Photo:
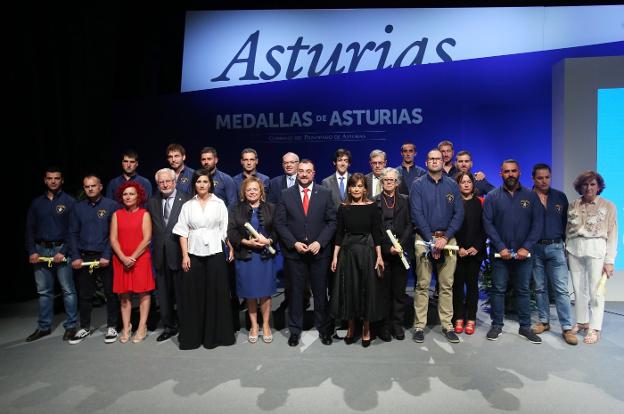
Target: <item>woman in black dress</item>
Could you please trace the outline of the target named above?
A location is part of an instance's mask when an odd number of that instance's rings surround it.
[[[455,177],[459,186],[464,206],[464,218],[462,226],[455,236],[459,247],[457,266],[454,274],[453,295],[453,304],[454,314],[453,319],[456,333],[473,334],[475,330],[476,316],[478,301],[478,279],[481,263],[484,257],[486,235],[482,223],[482,201],[474,195],[475,180],[472,174],[467,172],[461,172]]]
[[[330,306],[332,318],[349,321],[348,332],[344,339],[346,344],[352,344],[356,339],[356,320],[363,320],[362,333],[362,347],[368,347],[371,341],[370,322],[379,321],[386,317],[388,301],[384,294],[380,278],[383,276],[384,264],[381,252],[381,215],[376,204],[367,198],[366,177],[360,173],[355,173],[347,180],[348,196],[346,201],[339,206],[337,217],[337,228],[333,258],[331,268],[336,274]]]

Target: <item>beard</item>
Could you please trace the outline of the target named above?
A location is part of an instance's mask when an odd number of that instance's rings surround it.
[[[518,183],[518,179],[514,177],[509,177],[504,180],[504,182],[505,186],[509,189],[510,189],[514,188],[517,184]]]

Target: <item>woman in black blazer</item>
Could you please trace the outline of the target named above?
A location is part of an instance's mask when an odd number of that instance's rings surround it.
[[[401,259],[401,253],[393,245],[386,231],[390,229],[393,234],[404,250],[406,259],[408,262],[407,253],[412,245],[412,223],[410,217],[409,197],[398,192],[401,176],[395,168],[385,168],[381,174],[382,192],[377,197],[377,203],[380,209],[383,237],[381,245],[381,249],[385,267],[383,280],[387,293],[387,297],[390,304],[389,311],[377,336],[384,341],[390,341],[392,337],[402,341],[405,337],[403,325],[405,314],[406,299],[407,271]]]

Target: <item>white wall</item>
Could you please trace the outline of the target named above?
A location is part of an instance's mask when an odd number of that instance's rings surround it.
[[[578,196],[572,185],[575,178],[584,170],[596,170],[597,154],[596,144],[597,124],[597,90],[605,88],[624,88],[624,56],[576,58],[562,60],[553,67],[552,112],[552,163],[553,187],[563,190],[571,201]],[[606,301],[624,301],[624,271],[618,271],[608,283]],[[624,217],[619,217],[619,225],[624,225]],[[624,136],[621,143],[624,145]],[[618,254],[624,254],[623,250]]]

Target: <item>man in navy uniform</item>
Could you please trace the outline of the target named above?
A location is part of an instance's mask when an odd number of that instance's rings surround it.
[[[77,278],[79,293],[80,330],[69,340],[69,344],[78,344],[92,334],[94,330],[91,324],[91,315],[95,290],[95,277],[99,274],[103,282],[106,299],[107,319],[107,331],[105,335],[105,343],[115,343],[118,335],[117,329],[119,320],[120,306],[118,296],[113,293],[113,274],[111,265],[112,251],[109,237],[110,223],[113,212],[120,208],[119,204],[113,200],[102,196],[102,185],[99,176],[90,174],[83,178],[83,188],[87,198],[76,204],[71,214],[69,230],[70,238],[70,253],[73,269],[77,271]],[[97,262],[98,268],[83,266],[83,262]]]
[[[398,190],[400,194],[409,195],[411,184],[418,178],[428,173],[425,170],[415,164],[415,158],[417,154],[415,145],[411,142],[406,142],[401,147],[402,164],[395,168],[401,176],[400,183]]]
[[[139,156],[134,150],[128,149],[123,152],[121,165],[122,169],[122,174],[119,176],[111,180],[106,187],[106,198],[115,199],[115,193],[118,187],[122,185],[125,181],[133,180],[139,183],[143,187],[147,194],[148,198],[151,197],[152,191],[152,187],[150,181],[146,178],[138,174],[136,171],[139,165]]]
[[[519,335],[536,344],[541,343],[541,338],[535,334],[531,328],[530,301],[530,284],[533,262],[530,251],[541,236],[543,225],[543,215],[540,209],[540,201],[534,192],[519,183],[520,169],[517,160],[509,159],[502,163],[500,174],[503,180],[503,185],[491,191],[485,199],[483,215],[484,228],[492,244],[491,249],[501,257],[492,259],[492,284],[490,295],[492,325],[487,334],[487,339],[494,341],[498,339],[502,332],[508,279],[513,276],[513,284],[516,295],[519,321]]]
[[[264,186],[266,196],[269,197],[269,192],[270,180],[268,176],[257,171],[257,166],[259,162],[257,151],[252,148],[246,148],[241,151],[241,157],[240,161],[243,171],[233,177],[233,179],[237,189],[237,194],[240,194],[240,190],[242,183],[247,177],[254,176],[261,180]]]
[[[480,196],[484,196],[488,193],[495,188],[486,178],[485,174],[481,170],[473,174],[475,181],[474,185],[475,189],[475,195]],[[472,173],[473,163],[471,154],[467,151],[463,150],[458,152],[456,156],[456,167],[459,172],[468,173]]]
[[[458,343],[459,339],[455,333],[451,321],[453,314],[452,293],[453,279],[458,256],[444,249],[447,245],[456,245],[455,234],[461,227],[464,215],[463,204],[458,185],[449,177],[443,174],[443,157],[440,150],[434,149],[427,153],[427,163],[428,174],[419,178],[413,182],[410,192],[410,204],[412,221],[416,228],[416,241],[431,241],[435,244],[429,249],[419,244],[415,244],[417,278],[414,302],[415,315],[413,340],[418,343],[424,342],[424,330],[427,320],[429,293],[432,272],[435,268],[438,278],[439,293],[438,312],[442,328],[442,333],[450,343]]]
[[[443,167],[442,172],[449,177],[454,179],[454,178],[458,171],[456,167],[453,163],[454,147],[452,142],[448,140],[443,140],[438,144],[437,149],[441,152],[443,159]]]
[[[571,331],[572,327],[570,298],[568,290],[569,276],[564,247],[564,243],[567,221],[568,200],[565,194],[551,187],[551,170],[548,165],[540,163],[534,166],[532,172],[534,186],[533,190],[537,195],[540,202],[539,206],[543,215],[544,224],[540,238],[534,246],[532,253],[534,261],[533,270],[533,277],[535,284],[535,292],[539,321],[533,328],[535,333],[540,334],[550,329],[550,316],[549,285],[552,290],[564,341],[571,345],[578,345],[577,336]]]
[[[33,265],[35,280],[39,297],[39,313],[38,326],[34,333],[27,337],[25,341],[30,342],[50,334],[53,317],[54,293],[54,272],[62,289],[65,310],[67,318],[63,325],[65,329],[63,340],[68,340],[76,334],[77,312],[77,299],[72,270],[68,261],[69,241],[69,216],[76,202],[73,198],[62,191],[63,177],[59,168],[51,167],[45,171],[44,182],[46,189],[44,194],[34,199],[27,213],[26,228],[26,246],[29,256],[29,262]],[[52,258],[52,262],[48,263],[38,261],[42,257]]]
[[[176,189],[186,192],[188,194],[192,194],[193,190],[191,186],[191,181],[195,170],[185,165],[186,153],[185,149],[181,144],[173,143],[167,147],[166,152],[167,160],[170,166],[170,168],[174,170],[176,174]]]
[[[236,186],[231,176],[217,169],[218,157],[217,150],[212,147],[204,147],[200,153],[200,162],[203,168],[208,170],[213,178],[214,186],[214,194],[218,197],[223,200],[228,208],[237,203],[239,196]]]

